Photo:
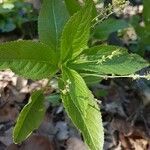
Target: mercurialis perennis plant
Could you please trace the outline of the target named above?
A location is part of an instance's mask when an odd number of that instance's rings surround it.
[[[149,66],[149,63],[139,56],[135,54],[129,54],[125,48],[107,45],[99,45],[92,47],[88,44],[93,27],[93,19],[97,14],[93,0],[86,0],[82,6],[75,0],[44,0],[39,15],[38,22],[39,42],[31,41],[26,41],[22,40],[4,43],[0,45],[0,68],[1,70],[9,68],[10,69],[17,74],[23,77],[34,80],[38,80],[46,78],[50,79],[54,77],[57,77],[59,85],[59,89],[62,101],[65,109],[74,124],[80,131],[84,138],[85,143],[87,144],[90,150],[103,150],[104,134],[100,109],[90,90],[87,88],[86,81],[87,77],[98,77],[102,78],[113,77],[128,77],[137,78],[141,77],[134,73],[145,67]],[[22,110],[19,116],[13,132],[13,138],[15,143],[20,143],[28,137],[32,132],[34,130],[38,128],[45,114],[44,97],[44,89],[33,92],[27,105]],[[143,77],[149,79],[148,75],[142,76]]]

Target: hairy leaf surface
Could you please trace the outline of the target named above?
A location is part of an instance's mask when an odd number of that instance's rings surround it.
[[[60,43],[59,44],[61,34],[64,26],[69,16],[68,13],[67,9],[63,0],[43,0],[42,8],[41,8],[38,21],[38,28],[40,41],[48,45],[52,48],[56,50],[58,47]]]
[[[70,14],[71,15],[72,15],[78,11],[79,11],[81,7],[78,1],[76,0],[65,0],[66,5],[68,10]]]
[[[61,61],[66,61],[64,60],[70,59],[70,56],[71,58],[73,53],[73,57],[76,56],[81,53],[81,51],[87,47],[87,43],[89,38],[90,31],[91,19],[92,18],[91,13],[93,9],[93,3],[91,2],[89,2],[85,7],[78,12],[73,15],[69,20],[65,26],[63,32],[61,40]]]
[[[143,14],[144,20],[146,24],[146,26],[150,25],[150,13],[149,8],[150,4],[150,0],[143,0],[144,9],[143,10]]]
[[[14,127],[13,138],[15,143],[20,143],[28,137],[32,132],[34,130],[38,128],[41,122],[44,117],[45,111],[44,100],[44,96],[42,92],[43,91],[35,91],[32,95],[27,105],[24,107],[19,115],[15,128]]]
[[[125,75],[132,74],[149,65],[145,60],[138,55],[134,54],[129,54],[125,48],[123,48],[115,46],[103,45],[104,46],[99,46],[88,49],[82,52],[82,54],[72,62],[68,63],[68,65],[69,67],[81,72],[82,73],[90,72],[94,74],[108,74]]]
[[[98,106],[91,92],[90,92],[81,76],[75,71],[67,68],[63,68],[63,72],[61,85],[60,86],[62,93],[62,99],[66,110],[73,122],[79,129],[82,133],[85,141],[91,150],[102,150],[103,148],[104,138],[103,127],[102,123],[101,116]]]
[[[9,68],[17,74],[18,74],[24,77],[32,79],[39,79],[46,78],[52,75],[56,72],[57,68],[55,60],[56,60],[56,56],[53,50],[52,50],[48,47],[45,45],[38,42],[26,41],[15,41],[17,42],[12,42],[4,43],[0,45],[0,69],[7,69]]]

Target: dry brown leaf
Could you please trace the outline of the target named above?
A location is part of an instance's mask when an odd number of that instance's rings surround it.
[[[49,141],[49,139],[43,136],[34,135],[30,137],[28,139],[20,145],[18,145],[12,144],[7,147],[7,150],[56,150],[54,146],[53,142]]]
[[[72,137],[68,139],[67,142],[67,149],[65,150],[88,150],[87,146],[79,139],[75,137]]]
[[[43,136],[34,135],[30,137],[23,143],[25,144],[22,144],[21,149],[22,150],[34,150],[32,149],[37,150],[55,150],[53,142],[49,141],[49,139]]]
[[[8,150],[19,150],[19,148],[16,144],[12,144],[10,145],[5,149]]]
[[[132,140],[134,139],[129,139],[132,145],[133,145],[133,149],[138,150],[147,150],[148,143],[149,142],[143,139],[138,139],[134,140],[136,139]]]
[[[14,102],[9,102],[5,104],[0,110],[0,122],[6,122],[10,121],[15,122],[17,117],[19,113],[19,109],[18,108]]]

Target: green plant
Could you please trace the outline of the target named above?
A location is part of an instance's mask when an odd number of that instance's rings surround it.
[[[65,0],[66,4],[61,0],[44,0],[40,13],[38,21],[39,38],[41,42],[27,41],[17,41],[0,44],[0,69],[4,69],[9,68],[16,73],[24,77],[36,80],[37,79],[49,78],[50,79],[55,76],[58,79],[60,92],[63,103],[66,110],[73,122],[81,132],[85,141],[91,150],[103,150],[104,134],[101,116],[98,105],[89,89],[88,88],[83,78],[89,76],[107,77],[107,74],[113,75],[108,77],[119,77],[118,75],[135,78],[137,75],[130,75],[149,65],[146,61],[136,54],[129,54],[126,49],[120,47],[103,45],[90,48],[88,45],[88,41],[90,36],[90,30],[92,25],[92,21],[96,14],[94,4],[92,0],[87,0],[82,8],[73,7],[69,10],[71,17],[70,17],[67,9],[73,3],[67,3],[67,0]],[[24,107],[19,116],[13,133],[13,138],[15,143],[20,143],[30,135],[34,129],[37,129],[41,122],[45,112],[43,90],[36,91],[32,94],[28,104]],[[78,5],[77,1],[73,0],[68,0],[76,3]],[[149,76],[142,76],[149,79]]]
[[[143,0],[143,10],[142,19],[138,16],[134,16],[132,19],[131,23],[133,26],[137,34],[138,39],[136,45],[137,43],[137,47],[136,50],[139,54],[144,55],[145,51],[150,51],[150,17],[149,8],[148,6],[150,5],[150,1],[146,0]]]
[[[119,20],[112,18],[108,18],[110,19],[104,20],[104,21],[97,24],[93,32],[93,37],[99,40],[103,41],[107,40],[110,34],[119,30],[121,30],[127,28],[129,26],[127,22],[126,21],[122,19],[117,19]]]
[[[0,3],[0,33],[8,32],[12,31],[17,28],[19,28],[21,29],[23,23],[29,22],[37,20],[37,16],[34,10],[33,9],[32,5],[29,3],[24,2],[20,1],[9,1],[5,2],[4,1],[1,5]]]
[[[121,19],[117,19],[112,16],[112,15],[122,11],[125,6],[128,5],[128,1],[123,0],[115,1],[117,0],[112,0],[112,4],[109,3],[108,6],[106,6],[102,8],[99,10],[99,14],[94,18],[96,21],[93,26],[93,30],[92,34],[95,39],[105,42],[108,38],[111,33],[125,29],[125,28],[129,27],[129,25],[125,20]],[[117,10],[114,9],[117,8]]]

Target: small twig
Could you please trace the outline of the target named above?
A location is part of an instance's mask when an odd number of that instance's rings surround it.
[[[138,79],[145,79],[150,80],[150,74],[144,75],[135,74],[127,75],[123,75],[119,76],[115,75],[106,75],[92,74],[83,74],[89,76],[93,76],[102,78],[107,79],[120,78],[131,78],[135,80]]]
[[[99,20],[92,25],[92,28],[94,28],[97,24],[102,22],[114,13],[115,12],[112,12],[110,13]]]
[[[114,5],[110,5],[102,10],[102,12],[95,17],[92,21],[92,22],[96,20],[96,22],[90,27],[94,28],[98,23],[100,23],[106,19],[113,14],[121,11],[128,3],[126,2],[127,3],[123,2],[121,2],[123,3],[119,5],[121,6],[118,6],[118,10],[116,11],[113,10]],[[110,13],[106,15],[104,14],[107,12],[110,11]],[[98,18],[100,17],[102,16],[102,17],[99,21]],[[118,5],[118,3],[116,4]]]

